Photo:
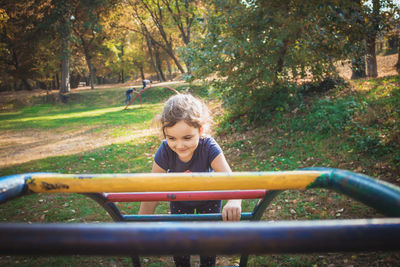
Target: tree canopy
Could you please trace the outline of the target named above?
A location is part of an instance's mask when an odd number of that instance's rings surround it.
[[[69,82],[74,89],[82,80],[93,87],[97,84],[148,78],[163,81],[179,75],[190,80],[214,77],[214,86],[234,116],[246,116],[252,120],[260,119],[269,109],[287,105],[296,94],[294,83],[306,80],[322,80],[335,74],[335,63],[341,61],[352,62],[353,70],[369,76],[376,76],[374,65],[376,39],[388,36],[398,40],[398,7],[390,0],[360,1],[332,0],[316,1],[289,0],[257,1],[220,0],[214,1],[186,0],[98,0],[94,1],[80,0],[67,1],[55,0],[36,0],[12,1],[0,0],[0,90],[11,90],[40,88],[68,90]]]
[[[191,61],[193,71],[191,78],[215,77],[213,83],[217,90],[222,96],[234,119],[240,117],[252,121],[268,119],[271,111],[277,108],[288,108],[293,97],[298,93],[298,81],[308,81],[322,80],[335,75],[335,63],[352,59],[359,56],[359,41],[373,39],[373,46],[379,29],[375,24],[374,31],[366,19],[383,14],[378,12],[379,8],[375,7],[375,15],[368,13],[368,6],[346,0],[328,1],[294,1],[290,0],[272,1],[224,1],[214,1],[208,6],[207,21],[203,36],[191,42],[185,51],[186,60]],[[379,24],[385,21],[381,18]]]

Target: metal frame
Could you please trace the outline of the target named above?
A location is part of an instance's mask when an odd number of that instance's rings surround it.
[[[141,221],[147,223],[65,225],[61,224],[0,224],[0,254],[46,254],[131,255],[168,254],[185,253],[242,254],[240,266],[247,266],[248,253],[295,253],[378,250],[400,250],[400,219],[341,220],[281,222],[271,223],[260,222],[222,223],[198,222],[194,224],[186,222],[176,222],[172,224],[166,221],[207,220],[222,220],[220,215],[173,216],[169,215],[146,216],[132,215],[122,215],[114,203],[116,195],[95,193],[102,185],[109,192],[122,192],[122,187],[131,192],[148,191],[158,187],[167,192],[172,189],[181,191],[196,190],[232,190],[255,189],[269,190],[251,213],[243,213],[242,218],[252,221],[260,220],[265,209],[282,190],[293,189],[324,188],[346,195],[371,207],[388,217],[400,217],[400,187],[363,175],[343,170],[324,168],[314,168],[291,172],[214,173],[208,174],[179,174],[173,175],[145,174],[107,175],[98,174],[84,175],[70,175],[37,173],[8,176],[0,178],[0,204],[19,196],[39,192],[54,193],[58,192],[83,193],[101,205],[116,222]],[[173,192],[175,193],[162,193],[168,201],[174,201],[171,196],[190,193]],[[124,184],[116,187],[106,187],[120,182]],[[138,257],[133,257],[134,264],[140,264]],[[209,193],[196,193],[205,196]],[[162,225],[154,220],[163,221]],[[162,186],[168,182],[168,186]]]
[[[280,191],[250,190],[242,191],[222,191],[200,192],[195,191],[191,192],[158,192],[136,193],[89,193],[83,194],[95,201],[106,210],[109,215],[117,222],[145,222],[198,221],[222,221],[222,214],[193,214],[171,215],[122,215],[120,211],[113,202],[152,201],[181,201],[237,199],[252,199],[261,198],[254,208],[252,212],[241,212],[241,220],[259,221],[263,215],[264,211],[269,204]],[[242,254],[240,260],[240,266],[243,267],[247,266],[248,258],[248,254]],[[131,256],[134,267],[141,267],[139,256]]]

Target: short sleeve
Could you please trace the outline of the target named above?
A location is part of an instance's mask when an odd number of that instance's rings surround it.
[[[211,137],[208,140],[208,148],[209,160],[209,164],[211,164],[211,163],[217,156],[223,152],[221,148],[217,142]]]
[[[169,148],[166,141],[164,140],[158,149],[155,155],[154,160],[161,168],[167,171],[169,169],[168,162],[169,162],[168,159],[169,158],[168,153],[169,155],[168,150]]]

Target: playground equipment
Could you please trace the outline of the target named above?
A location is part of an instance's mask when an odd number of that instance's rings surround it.
[[[172,91],[177,94],[179,94],[180,93],[173,88],[168,86],[163,85],[165,86],[157,86],[151,87],[153,86],[146,87],[142,90],[138,92],[134,91],[132,92],[137,94],[131,99],[131,101],[125,106],[124,110],[126,110],[139,96],[140,101],[140,105],[142,106],[142,102],[141,95],[143,93],[151,88],[158,88],[156,87],[166,88]]]
[[[84,175],[37,173],[16,175],[0,178],[0,203],[31,193],[55,193],[59,192],[82,193],[97,201],[110,215],[115,221],[128,223],[118,224],[38,224],[0,223],[0,254],[7,255],[36,254],[130,255],[220,254],[242,254],[240,265],[246,267],[248,254],[285,253],[337,252],[343,251],[400,250],[400,218],[361,219],[353,220],[324,220],[280,222],[242,222],[238,223],[200,222],[181,222],[185,221],[204,221],[221,220],[220,214],[172,215],[121,215],[114,202],[163,200],[168,201],[213,199],[262,198],[251,213],[242,213],[242,220],[256,221],[260,219],[265,209],[282,190],[297,189],[322,188],[335,191],[353,198],[373,208],[388,217],[400,217],[400,187],[363,175],[337,169],[315,168],[297,171],[275,172],[205,173],[131,174],[88,174]],[[138,257],[133,257],[134,266],[140,264]],[[123,193],[119,192],[141,192],[139,193]],[[172,223],[166,221],[180,221]],[[105,191],[110,193],[98,193]]]

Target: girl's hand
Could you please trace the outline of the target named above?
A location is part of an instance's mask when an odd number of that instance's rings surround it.
[[[241,215],[241,204],[242,200],[241,200],[235,199],[237,200],[229,200],[222,210],[222,215],[223,221],[240,221]],[[230,173],[231,171],[230,167],[225,158],[223,153],[221,153],[212,161],[211,165],[212,169],[216,172],[225,172]]]
[[[222,215],[223,221],[240,221],[241,215],[241,200],[229,200],[222,210]]]

